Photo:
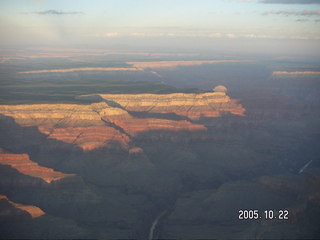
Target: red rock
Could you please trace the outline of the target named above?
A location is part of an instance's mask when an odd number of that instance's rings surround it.
[[[2,195],[0,195],[0,199],[4,199],[8,201],[9,203],[15,207],[27,212],[31,215],[32,218],[36,218],[41,216],[45,214],[45,212],[43,211],[38,207],[31,205],[26,205],[18,203],[13,202],[9,200],[6,196]]]
[[[113,122],[117,125],[119,126],[132,136],[135,136],[137,133],[142,132],[154,130],[180,131],[184,130],[191,131],[200,131],[207,130],[207,128],[200,124],[194,124],[188,121],[184,120],[178,121],[163,119],[143,119],[131,118],[133,119],[120,120],[114,119]]]
[[[50,168],[39,166],[38,163],[31,161],[28,154],[18,154],[2,153],[4,154],[0,154],[0,164],[7,165],[8,165],[16,169],[23,174],[34,177],[40,178],[47,182],[47,183],[67,177],[72,176],[74,176],[74,174],[67,174],[56,171]]]
[[[190,131],[207,130],[204,126],[199,124],[195,124],[185,120],[181,121],[162,119],[151,118],[147,119],[141,118],[136,118],[132,116],[124,109],[110,106],[103,102],[87,105],[65,104],[47,104],[25,105],[15,105],[17,106],[4,105],[0,106],[0,113],[14,118],[16,122],[22,126],[37,126],[39,131],[51,138],[71,144],[76,144],[85,151],[88,151],[107,146],[113,141],[117,141],[124,149],[128,149],[128,144],[131,140],[129,135],[133,136],[140,132],[154,130],[158,130],[179,131],[184,130]],[[212,111],[209,113],[215,116],[220,113]],[[200,114],[199,112],[191,111],[190,113]],[[181,112],[182,115],[186,112]],[[112,124],[116,125],[114,128]]]
[[[76,144],[80,147],[85,151],[90,151],[101,147],[108,146],[109,141],[116,141],[120,143],[123,148],[127,148],[127,146],[130,141],[128,136],[113,128],[108,126],[90,126],[88,127],[76,127],[58,128],[52,129],[52,131],[48,134],[50,138],[56,139],[68,143]],[[40,132],[44,128],[39,128]],[[48,133],[44,129],[43,133]]]
[[[143,149],[139,147],[133,147],[129,149],[129,153],[132,154],[134,154],[143,153]]]
[[[243,116],[245,111],[242,105],[237,102],[237,100],[232,99],[223,92],[210,92],[198,94],[194,93],[184,93],[162,94],[100,94],[101,97],[109,101],[112,101],[119,104],[128,111],[142,111],[160,113],[174,113],[178,115],[185,116],[193,120],[199,120],[200,116],[207,117],[217,117],[224,113],[229,113]]]

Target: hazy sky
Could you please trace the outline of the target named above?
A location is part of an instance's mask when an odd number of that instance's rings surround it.
[[[320,0],[162,0],[6,0],[0,0],[0,10],[1,46],[49,46],[53,47],[66,46],[70,47],[83,46],[93,48],[97,47],[128,46],[140,48],[144,46],[166,48],[174,47],[203,49],[208,48],[220,48],[228,50],[235,50],[241,46],[245,49],[264,52],[263,46],[268,46],[275,51],[279,49],[300,53],[307,52],[317,52],[320,45]]]

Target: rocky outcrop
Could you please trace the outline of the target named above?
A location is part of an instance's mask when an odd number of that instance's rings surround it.
[[[214,92],[220,92],[227,93],[227,88],[226,87],[222,85],[219,85],[214,88],[213,89]]]
[[[59,140],[67,143],[79,145],[77,146],[81,147],[84,151],[90,151],[102,147],[107,147],[110,141],[114,141],[118,142],[122,147],[126,148],[131,139],[126,135],[111,127],[107,126],[99,126],[77,127],[53,128],[52,127],[40,126],[39,129],[41,132],[47,134],[50,138]]]
[[[162,130],[177,131],[186,130],[190,131],[201,130],[207,130],[204,126],[199,124],[195,124],[185,120],[178,121],[174,120],[151,118],[136,118],[130,115],[126,110],[116,107],[112,107],[103,102],[88,105],[66,104],[50,104],[18,105],[15,106],[5,105],[0,106],[0,113],[6,116],[13,117],[18,124],[22,126],[37,126],[39,131],[51,138],[79,146],[85,151],[107,146],[112,142],[119,142],[122,148],[127,149],[132,136],[140,132],[154,130]]]
[[[92,109],[91,105],[64,104],[33,104],[29,105],[0,105],[0,113],[6,116],[9,116],[14,118],[16,122],[22,126],[43,126],[62,127],[71,126],[69,127],[91,126],[104,125],[99,115]]]
[[[17,154],[5,153],[1,153],[0,156],[0,164],[12,166],[10,167],[14,168],[23,174],[34,177],[40,178],[47,182],[48,183],[67,177],[72,176],[74,176],[74,174],[67,174],[56,171],[50,168],[40,166],[35,162],[31,161],[28,154]]]
[[[139,147],[134,147],[130,149],[129,152],[131,154],[138,154],[143,153],[143,149]]]
[[[36,218],[41,216],[45,214],[45,212],[43,211],[38,207],[30,205],[26,205],[18,203],[11,201],[5,196],[4,195],[0,195],[0,200],[5,200],[14,207],[27,212],[31,215],[32,218]],[[3,215],[3,214],[4,213],[0,214]]]
[[[131,115],[128,111],[158,113],[171,113],[194,120],[198,120],[202,117],[217,117],[225,113],[229,113],[243,116],[246,110],[235,100],[226,95],[227,89],[223,86],[214,87],[214,92],[186,94],[187,93],[161,94],[104,94],[96,95],[106,101],[88,105],[72,104],[43,104],[21,105],[4,105],[0,106],[0,113],[6,116],[12,117],[18,124],[25,127],[30,126],[36,126],[41,133],[45,134],[50,138],[76,145],[86,151],[90,151],[99,148],[108,146],[113,142],[117,142],[122,149],[129,150],[129,144],[133,137],[142,132],[157,130],[174,131],[201,131],[208,130],[204,125],[192,123],[187,120],[177,120],[158,118],[138,118]],[[82,97],[85,98],[92,98],[92,95]]]
[[[126,111],[126,114],[112,115],[102,113],[102,119],[108,122],[110,122],[118,126],[131,136],[135,136],[137,133],[146,131],[155,130],[181,131],[182,130],[196,131],[207,130],[204,126],[199,124],[195,124],[185,120],[180,120],[180,121],[164,119],[150,118],[135,118],[130,115]]]
[[[202,117],[217,117],[224,113],[229,113],[242,116],[244,115],[245,110],[242,105],[235,100],[226,95],[226,93],[222,91],[210,92],[200,94],[192,93],[186,94],[188,93],[158,94],[100,94],[101,97],[109,101],[112,101],[120,105],[128,111],[141,111],[157,113],[174,113],[178,115],[187,117],[193,120],[198,120]],[[218,87],[221,91],[222,86]]]

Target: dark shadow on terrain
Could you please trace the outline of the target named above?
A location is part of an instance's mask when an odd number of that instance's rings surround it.
[[[144,111],[129,111],[129,113],[133,116],[137,118],[156,118],[161,119],[178,120],[186,120],[190,121],[190,119],[186,117],[178,115],[174,113],[160,113]]]

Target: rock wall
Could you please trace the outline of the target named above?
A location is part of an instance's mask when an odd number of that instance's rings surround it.
[[[104,94],[98,95],[107,102],[93,103],[89,105],[71,104],[44,104],[22,105],[4,105],[0,106],[0,114],[11,117],[21,126],[34,126],[38,127],[39,131],[51,138],[68,143],[76,145],[86,151],[90,151],[99,148],[109,146],[111,142],[118,142],[122,148],[128,150],[132,137],[141,132],[157,130],[174,131],[204,131],[208,129],[203,125],[194,123],[187,120],[177,120],[158,118],[138,118],[131,115],[128,111],[160,113],[171,113],[188,118],[192,120],[198,120],[202,117],[217,117],[227,113],[243,116],[245,111],[241,104],[227,96],[224,91],[218,91],[199,94],[188,94],[184,93],[164,94]]]
[[[119,108],[110,106],[104,102],[88,105],[66,104],[47,104],[25,105],[15,105],[17,106],[4,105],[0,106],[0,113],[6,116],[13,117],[18,124],[22,126],[37,126],[39,131],[51,138],[79,146],[85,151],[93,150],[102,147],[108,146],[110,142],[119,142],[122,148],[127,149],[132,136],[136,135],[139,132],[154,130],[164,130],[177,131],[186,130],[190,131],[201,130],[207,130],[204,126],[199,124],[195,124],[185,120],[179,121],[166,119],[148,118],[136,118],[130,115],[126,110]]]
[[[128,111],[143,111],[157,113],[174,113],[178,115],[186,117],[193,120],[199,120],[201,116],[206,117],[217,117],[224,113],[229,113],[242,116],[244,115],[245,110],[242,105],[237,102],[237,100],[232,99],[223,92],[209,92],[205,93],[199,94],[194,93],[186,94],[188,93],[160,94],[99,94],[102,98],[119,104]]]
[[[0,156],[0,164],[7,165],[11,166],[11,167],[16,169],[20,172],[26,175],[43,179],[45,181],[48,183],[67,177],[72,176],[74,176],[74,174],[67,174],[56,171],[50,168],[40,166],[35,162],[31,161],[28,154],[17,154],[5,153],[1,153]]]

